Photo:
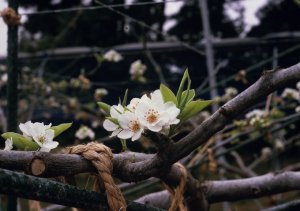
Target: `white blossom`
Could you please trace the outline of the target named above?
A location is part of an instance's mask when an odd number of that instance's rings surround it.
[[[179,115],[180,111],[173,102],[169,102],[165,103],[159,89],[150,94],[150,97],[144,95],[140,98],[133,98],[130,102],[125,108],[121,105],[115,105],[111,107],[110,112],[110,117],[104,121],[103,127],[108,131],[112,131],[112,136],[117,136],[122,139],[127,139],[131,138],[133,142],[134,141],[140,138],[142,133],[146,130],[150,130],[154,132],[159,132],[167,134],[169,130],[171,125],[178,124],[180,120],[176,117]]]
[[[286,88],[286,90],[285,88],[281,96],[284,98],[290,98],[295,100],[300,101],[300,91],[295,90],[297,89]]]
[[[255,117],[256,117],[260,118],[264,116],[265,112],[263,111],[265,110],[255,109],[251,111],[246,114],[245,117],[248,119]]]
[[[52,149],[56,148],[57,147],[59,143],[55,141],[53,141],[54,137],[54,131],[55,130],[51,129],[50,130],[51,124],[47,125],[44,125],[44,123],[38,123],[40,122],[33,123],[29,121],[24,124],[21,123],[19,126],[20,130],[23,132],[23,136],[24,136],[31,139],[36,142],[39,146],[40,147],[40,151],[48,152]]]
[[[133,141],[138,140],[141,136],[141,135],[144,130],[144,128],[141,123],[138,117],[133,113],[129,111],[124,112],[126,113],[120,115],[118,121],[122,129],[118,135],[119,138],[123,139],[127,139],[131,138],[132,140]]]
[[[300,106],[298,106],[295,108],[295,112],[300,113]]]
[[[112,131],[111,137],[118,135],[121,131],[122,130],[119,125],[108,119],[106,119],[103,124],[104,129],[106,129],[108,131]],[[110,112],[110,116],[115,119],[118,120],[120,115],[123,113],[124,113],[124,107],[120,104],[112,106],[111,105]]]
[[[7,151],[11,151],[13,148],[13,142],[12,138],[8,138],[10,139],[6,139],[5,144],[5,148],[3,150]]]
[[[123,60],[123,58],[117,51],[113,50],[110,50],[104,54],[104,58],[106,61],[113,62],[118,62],[122,60]]]
[[[95,94],[98,95],[102,96],[102,97],[107,95],[108,93],[107,89],[103,88],[99,88],[95,90]]]
[[[86,138],[90,138],[92,141],[95,137],[95,134],[93,130],[90,128],[86,126],[82,126],[76,131],[75,136],[75,137],[81,140],[85,139]]]
[[[225,89],[225,95],[232,96],[234,96],[238,94],[238,90],[237,89],[232,87],[229,87]]]
[[[137,78],[143,76],[147,68],[146,65],[142,64],[141,60],[137,60],[131,64],[129,72],[132,78],[132,79]]]
[[[138,98],[133,98],[130,102],[130,103],[127,107],[131,112],[135,112],[136,108],[140,101],[140,99]]]
[[[8,79],[8,74],[6,73],[1,76],[1,81],[2,83],[6,83]]]
[[[297,88],[300,92],[300,80],[296,85]]]
[[[4,65],[0,64],[0,71],[3,72],[7,71],[7,69],[6,65]]]
[[[170,102],[164,103],[160,90],[157,90],[152,93],[150,98],[145,95],[142,97],[137,106],[135,112],[144,127],[154,132],[158,132],[162,130],[163,128],[174,124],[178,124],[179,123],[179,119],[177,119],[178,114],[179,116],[180,111],[173,102]]]

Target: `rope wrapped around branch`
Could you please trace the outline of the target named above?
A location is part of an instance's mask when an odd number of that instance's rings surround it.
[[[112,177],[113,165],[112,160],[113,156],[110,148],[104,145],[99,143],[92,142],[85,145],[79,145],[72,147],[66,149],[66,152],[70,154],[75,154],[82,155],[86,159],[92,162],[98,172],[99,176],[98,180],[101,186],[105,188],[107,196],[108,204],[111,210],[116,211],[126,211],[126,202],[119,188],[116,186]]]
[[[6,8],[1,11],[0,12],[0,16],[3,18],[4,22],[8,25],[20,25],[21,16],[19,16],[15,10],[11,8]]]
[[[170,194],[172,199],[170,207],[168,210],[171,211],[178,211],[176,210],[183,211],[187,211],[187,209],[184,203],[184,193],[186,188],[187,178],[187,171],[185,167],[180,163],[176,163],[173,165],[177,165],[180,170],[181,174],[179,185],[175,188],[168,186],[170,185],[165,184],[166,187]]]

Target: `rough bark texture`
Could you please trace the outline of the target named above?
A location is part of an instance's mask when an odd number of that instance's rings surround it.
[[[254,198],[257,198],[290,191],[300,190],[300,172],[283,172],[279,173],[270,173],[265,175],[244,179],[227,180],[219,181],[207,181],[202,184],[202,189],[204,192],[206,198],[209,203],[216,203],[224,201],[235,201]],[[170,194],[166,191],[160,191],[162,192],[152,193],[144,196],[136,200],[136,202],[147,204],[151,204],[163,208],[168,207],[169,203]]]
[[[0,169],[0,194],[12,194],[19,197],[37,200],[47,202],[53,203],[57,203],[71,207],[75,207],[82,208],[89,210],[109,210],[107,203],[106,196],[103,194],[82,189],[50,180],[31,176],[7,170]],[[128,205],[127,210],[145,210],[150,211],[161,210],[150,206],[147,206],[133,202],[129,202]]]

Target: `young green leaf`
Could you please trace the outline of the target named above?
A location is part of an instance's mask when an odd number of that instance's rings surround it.
[[[119,125],[118,119],[111,117],[106,117],[106,119],[107,119],[114,123],[115,124]]]
[[[187,103],[187,99],[188,99],[190,93],[191,81],[188,77],[188,83],[186,93],[187,91],[187,96],[186,94],[185,98],[180,98],[182,99],[179,106],[180,110],[183,110]]]
[[[206,107],[210,105],[210,104],[214,102],[213,100],[207,100],[205,101],[199,100],[195,101],[192,101],[186,105],[184,109],[182,111],[180,115],[180,118],[181,122],[185,121],[199,113],[202,110]]]
[[[72,124],[73,123],[64,123],[56,126],[52,126],[50,129],[54,130],[54,137],[56,137],[62,133],[66,130],[70,128]]]
[[[126,89],[123,100],[122,105],[124,107],[125,107],[127,103],[128,93],[128,89]]]
[[[104,60],[104,59],[103,55],[99,54],[94,54],[96,60],[98,64],[101,64]]]
[[[177,104],[177,99],[175,95],[168,87],[163,84],[160,85],[160,90],[164,101],[165,103],[170,101],[174,103],[176,106]]]
[[[189,77],[188,69],[186,69],[182,78],[178,91],[176,96],[177,98],[178,103],[179,105],[181,101],[181,97],[184,87],[186,81]]]
[[[190,91],[189,89],[189,93],[187,90],[182,92],[182,97],[180,98],[185,99],[186,97],[187,101],[186,99],[186,104],[187,104],[193,100],[195,96],[195,91],[196,90],[192,89]]]
[[[111,106],[103,102],[97,102],[98,106],[102,109],[103,109],[106,114],[109,115],[110,114],[110,110]]]
[[[12,138],[13,142],[13,145],[19,150],[34,151],[38,149],[39,148],[38,144],[32,141],[17,133],[11,132],[7,132],[0,135],[5,139],[7,139]]]

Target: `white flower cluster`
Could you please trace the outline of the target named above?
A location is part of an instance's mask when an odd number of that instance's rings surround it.
[[[105,60],[110,62],[114,62],[116,63],[122,60],[123,60],[123,58],[117,51],[113,50],[109,50],[109,51],[105,53],[103,57],[104,59]]]
[[[290,88],[286,88],[286,90],[285,88],[281,96],[284,98],[287,98],[295,100],[300,101],[300,89],[299,91],[295,89]],[[297,83],[297,88],[298,86],[299,85],[300,87],[300,84],[298,84]]]
[[[147,129],[154,132],[159,132],[163,130],[168,130],[172,124],[173,125],[178,124],[180,120],[176,118],[179,115],[180,111],[173,102],[164,103],[162,95],[159,89],[150,94],[150,97],[144,95],[140,98],[133,98],[130,103],[130,104],[125,107],[121,105],[115,105],[110,108],[110,114],[111,118],[105,120],[103,126],[106,130],[112,132],[112,136],[116,136],[121,139],[132,139],[132,141],[138,140],[143,132]]]
[[[246,119],[247,119],[249,120],[249,124],[252,126],[260,126],[265,127],[269,125],[269,123],[265,118],[265,111],[263,110],[257,109],[255,109],[249,112],[245,115]]]
[[[147,66],[142,63],[141,60],[137,60],[131,64],[129,72],[131,76],[131,78],[132,80],[141,81],[145,80],[143,76],[147,68]]]
[[[97,101],[102,101],[100,100],[108,94],[108,93],[107,89],[103,88],[97,88],[94,93],[94,96]]]
[[[225,95],[232,97],[237,95],[238,94],[238,90],[236,88],[232,87],[229,87],[225,89]]]
[[[86,138],[90,138],[92,141],[95,137],[95,134],[93,130],[90,128],[86,126],[82,126],[76,131],[75,136],[75,137],[81,140],[84,140]]]
[[[296,85],[297,88],[300,92],[300,80]]]
[[[248,119],[250,119],[254,117],[263,117],[265,113],[265,111],[263,110],[257,109],[255,109],[251,111],[246,114],[245,117]]]
[[[23,136],[31,140],[32,140],[38,144],[40,148],[40,151],[48,152],[52,149],[56,148],[57,147],[59,143],[55,141],[53,141],[55,135],[53,129],[50,129],[51,125],[52,124],[46,125],[43,124],[45,123],[41,123],[37,122],[33,123],[29,121],[24,124],[21,123],[19,126],[20,130],[23,132]]]

